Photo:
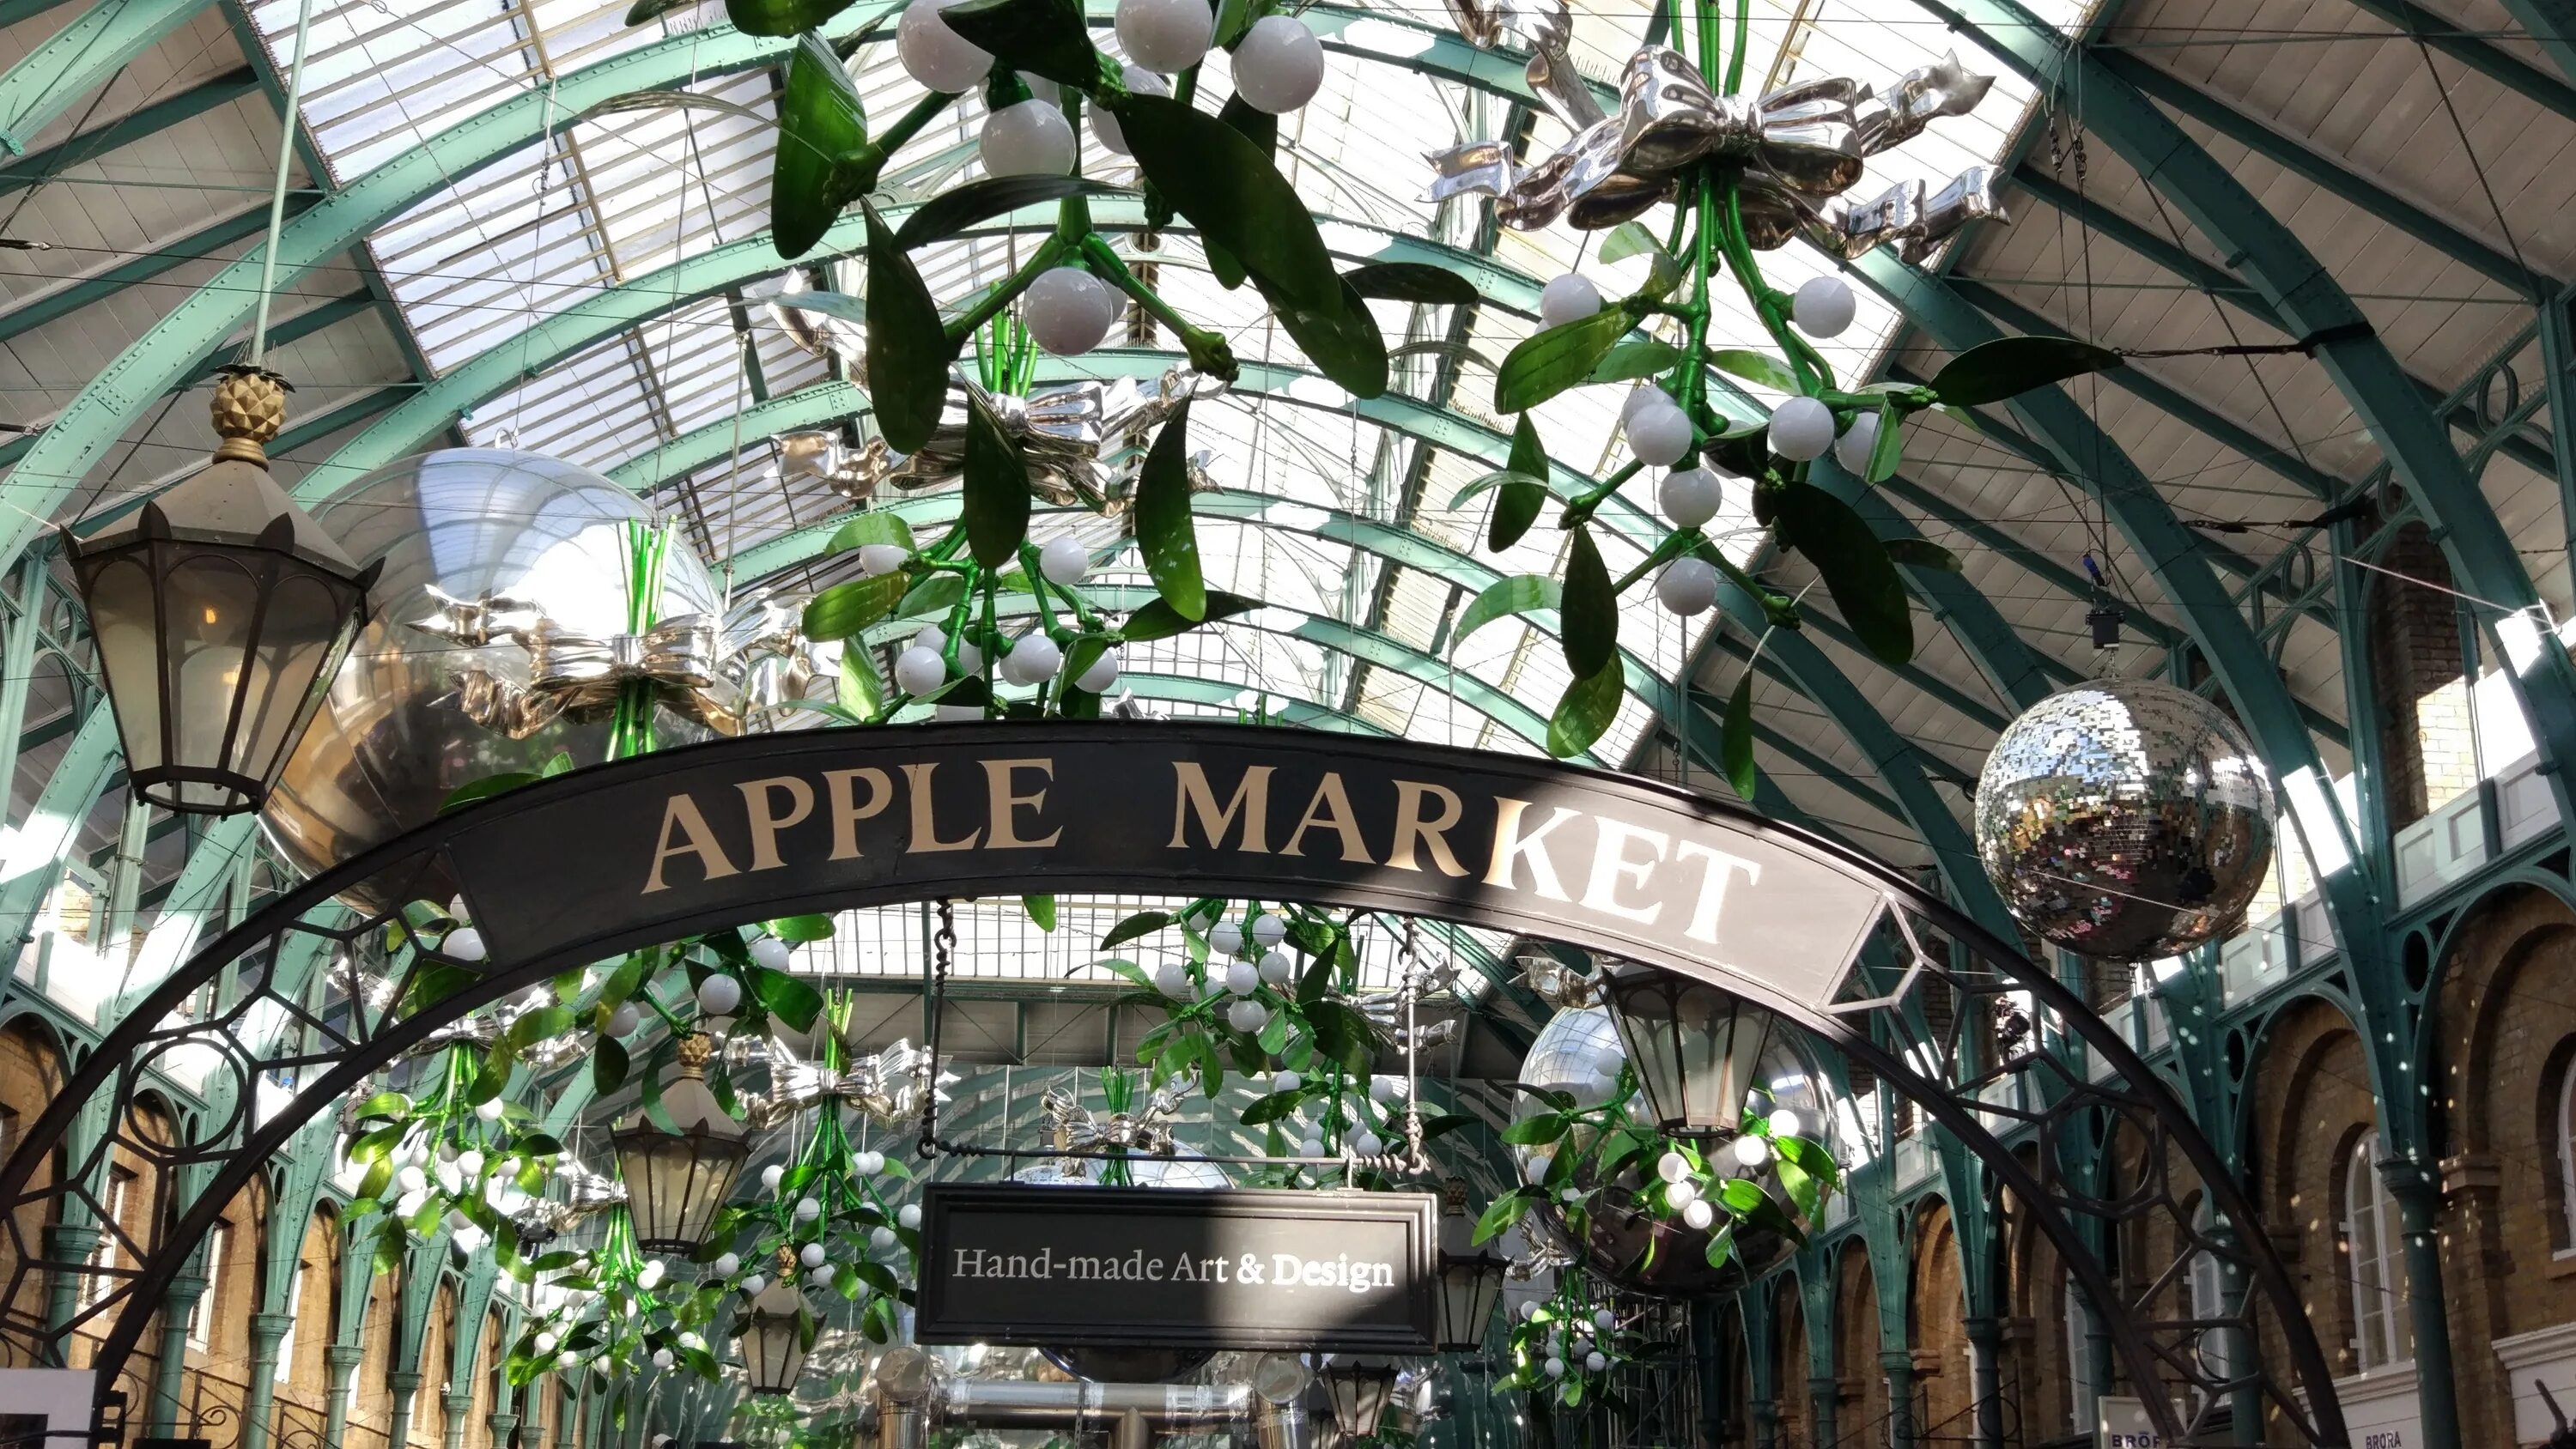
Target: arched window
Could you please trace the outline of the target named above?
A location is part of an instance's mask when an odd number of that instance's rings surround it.
[[[2365,1372],[2412,1358],[2411,1320],[2406,1309],[2399,1215],[2375,1166],[2377,1139],[2375,1131],[2363,1134],[2348,1155],[2344,1180],[2345,1236],[2348,1247],[2350,1292],[2357,1364]]]
[[[2565,1050],[2559,1075],[2555,1121],[2555,1156],[2559,1181],[2559,1203],[2564,1226],[2558,1257],[2576,1256],[2576,1050]]]
[[[2097,1400],[2100,1388],[2094,1382],[2092,1340],[2094,1336],[2093,1310],[2070,1272],[2061,1274],[2061,1294],[2064,1307],[2065,1349],[2070,1399],[2070,1429],[2090,1436],[2097,1428]]]

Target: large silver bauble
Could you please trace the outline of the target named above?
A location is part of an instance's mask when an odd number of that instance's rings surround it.
[[[535,601],[560,626],[604,638],[627,632],[626,524],[648,516],[635,494],[603,476],[535,453],[456,448],[405,459],[367,475],[314,509],[314,519],[358,561],[384,563],[372,597],[373,620],[344,663],[326,702],[280,779],[262,818],[281,855],[313,874],[431,820],[456,788],[497,773],[538,770],[560,750],[582,765],[604,759],[609,724],[559,719],[522,741],[476,724],[453,706],[460,676],[473,668],[522,685],[527,677],[525,651],[505,642],[472,649],[410,626],[434,613],[431,586],[463,601],[501,595]],[[672,541],[660,616],[720,611],[723,595],[713,576],[683,541]],[[656,727],[666,745],[705,738],[706,729],[665,710]],[[422,879],[394,893],[444,902],[446,882]],[[351,893],[352,904],[375,910],[400,904],[381,889]]]
[[[2240,726],[2214,704],[2186,691],[2146,680],[2101,680],[2070,687],[2038,703],[2005,728],[1984,765],[1975,799],[1975,833],[1983,865],[2016,919],[2050,944],[2094,958],[2139,962],[2171,956],[2234,931],[2270,867],[2278,813],[2270,773]]]

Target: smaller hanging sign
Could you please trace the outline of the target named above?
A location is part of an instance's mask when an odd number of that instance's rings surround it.
[[[1437,1198],[1428,1194],[933,1184],[927,1191],[915,1336],[921,1343],[991,1343],[1057,1347],[1132,1346],[1424,1353],[1436,1350]]]

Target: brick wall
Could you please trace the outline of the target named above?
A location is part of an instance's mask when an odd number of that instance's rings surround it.
[[[2392,831],[2423,817],[2442,798],[2433,787],[2453,781],[2456,755],[2464,745],[2465,697],[2456,723],[2446,708],[2437,706],[2429,716],[2419,716],[2417,702],[2463,675],[2456,602],[2447,592],[2451,579],[2446,561],[2421,524],[2410,524],[2398,531],[2377,562],[2405,579],[2373,574],[2369,600],[2370,653],[2377,686],[2380,741],[2387,777],[2384,797]],[[2419,727],[2428,721],[2438,727],[2431,761],[2419,741]]]

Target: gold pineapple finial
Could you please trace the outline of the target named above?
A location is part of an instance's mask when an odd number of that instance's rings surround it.
[[[263,446],[281,433],[286,415],[286,394],[292,388],[281,375],[263,369],[238,366],[224,369],[212,397],[210,410],[213,429],[222,440],[214,454],[215,459],[245,461],[265,466],[268,461]]]
[[[713,1038],[704,1033],[692,1032],[680,1037],[676,1053],[677,1063],[684,1078],[701,1078],[714,1050]]]

